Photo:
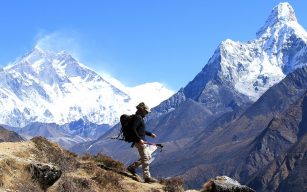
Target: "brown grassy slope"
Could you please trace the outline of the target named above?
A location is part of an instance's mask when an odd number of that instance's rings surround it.
[[[115,191],[132,192],[154,192],[163,191],[163,185],[159,184],[148,184],[137,182],[128,177],[123,176],[113,171],[104,170],[97,166],[97,163],[103,163],[118,169],[124,169],[122,164],[107,157],[102,155],[94,156],[88,156],[81,158],[74,154],[62,148],[58,145],[49,141],[42,137],[36,137],[30,141],[24,142],[6,142],[0,143],[0,191],[9,191],[36,192],[43,191],[40,187],[37,181],[33,180],[28,170],[29,165],[32,163],[44,163],[54,165],[63,171],[62,175],[57,182],[47,189],[48,192],[69,191],[77,192],[81,191],[94,192],[102,192],[106,191],[110,192]]]

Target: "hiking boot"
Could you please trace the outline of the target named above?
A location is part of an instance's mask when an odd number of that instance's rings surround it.
[[[127,171],[133,175],[131,178],[136,181],[141,182],[142,182],[142,180],[140,176],[136,173],[135,169],[130,166],[128,166],[127,169]]]
[[[146,183],[156,183],[160,182],[156,179],[151,177],[147,178],[145,178],[144,181]]]
[[[143,182],[142,181],[141,177],[136,174],[131,178],[134,180],[139,182]]]
[[[135,169],[130,166],[128,166],[127,169],[127,171],[131,173],[132,175],[136,175],[136,173]]]

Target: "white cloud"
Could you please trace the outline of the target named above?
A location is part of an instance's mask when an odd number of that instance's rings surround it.
[[[103,72],[98,72],[99,76],[100,74],[102,78],[114,86],[121,90],[125,92],[127,92],[127,88],[126,85],[122,84],[121,82],[113,77],[109,73]]]
[[[123,84],[118,80],[113,77],[107,73],[103,72],[98,73],[103,77],[101,78],[103,78],[114,86],[130,95],[132,97],[134,105],[138,104],[140,102],[144,102],[151,108],[156,106],[162,102],[163,101],[167,99],[174,94],[174,91],[169,89],[163,84],[158,82],[146,83],[138,85],[133,87],[129,87]]]
[[[55,32],[50,33],[40,32],[37,36],[36,40],[37,39],[35,47],[38,47],[42,49],[57,52],[63,51],[67,51],[69,53],[75,58],[79,60],[81,59],[81,56],[82,52],[80,44],[80,40],[77,33],[72,31],[57,31]]]

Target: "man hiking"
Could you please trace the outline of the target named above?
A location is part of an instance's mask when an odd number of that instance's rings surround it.
[[[131,127],[133,131],[132,138],[134,146],[136,147],[140,156],[140,159],[129,166],[127,168],[128,171],[134,175],[136,175],[135,169],[142,165],[144,181],[146,183],[151,183],[158,182],[158,180],[152,177],[151,176],[149,169],[149,161],[151,158],[151,154],[145,141],[145,135],[155,138],[156,136],[155,134],[147,131],[146,132],[144,120],[143,118],[150,112],[150,110],[147,105],[145,105],[143,101],[136,106],[137,110],[131,122]]]

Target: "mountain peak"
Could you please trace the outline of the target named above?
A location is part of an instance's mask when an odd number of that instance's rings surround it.
[[[288,22],[289,21],[293,21],[297,22],[297,20],[295,14],[295,13],[292,7],[289,3],[285,2],[284,3],[280,3],[275,7],[273,9],[271,14],[269,18],[275,18],[275,20]]]
[[[34,48],[27,53],[21,57],[18,58],[15,62],[10,64],[10,65],[4,67],[5,71],[6,70],[12,69],[17,67],[18,69],[20,66],[24,66],[27,68],[34,68],[38,69],[34,71],[38,72],[41,71],[42,69],[43,71],[46,66],[49,67],[59,66],[65,63],[74,63],[75,65],[79,65],[85,68],[84,66],[75,59],[74,59],[72,55],[65,51],[55,52],[49,50],[43,49],[39,46],[35,46]]]
[[[43,58],[47,58],[51,59],[54,58],[62,60],[64,59],[67,60],[75,60],[71,54],[64,50],[60,51],[61,52],[56,52],[40,48],[39,46],[35,46],[30,52],[23,57],[24,58],[28,58],[33,57],[37,58],[38,57]]]
[[[275,6],[271,12],[271,13],[266,21],[264,26],[257,32],[257,37],[261,37],[264,34],[268,32],[275,31],[272,29],[280,29],[284,26],[290,23],[296,23],[297,25],[297,18],[296,18],[294,10],[290,4],[286,2],[282,3],[280,3],[276,6]]]
[[[36,45],[29,53],[36,52],[45,53],[46,51],[42,48],[40,46]]]

